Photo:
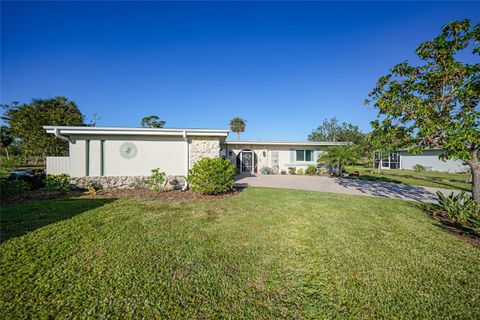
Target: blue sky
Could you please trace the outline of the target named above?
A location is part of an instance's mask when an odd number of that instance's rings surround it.
[[[1,2],[1,104],[13,101],[27,102],[32,98],[43,98],[63,95],[76,102],[88,119],[96,112],[101,118],[97,125],[116,126],[138,126],[143,116],[155,114],[167,122],[167,127],[227,128],[230,119],[238,115],[248,120],[247,130],[241,138],[303,140],[325,118],[336,116],[339,120],[354,123],[367,132],[376,113],[362,104],[378,78],[396,63],[406,60],[415,61],[414,48],[420,43],[436,36],[442,25],[456,19],[470,18],[478,23],[480,19],[480,2],[431,3],[353,2],[329,3],[231,3],[88,2]]]

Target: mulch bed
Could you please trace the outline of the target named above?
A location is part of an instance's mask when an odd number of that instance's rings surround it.
[[[104,190],[98,191],[96,195],[82,195],[81,198],[124,198],[142,200],[194,200],[217,199],[222,199],[233,196],[238,194],[241,190],[235,190],[231,192],[223,194],[215,195],[205,195],[198,193],[193,192],[190,190],[185,191],[175,190],[177,191],[162,192],[158,193],[152,190],[144,189],[122,190],[117,189],[113,190]]]
[[[90,199],[109,198],[113,199],[124,198],[142,200],[199,200],[222,199],[233,196],[238,194],[243,189],[236,189],[228,193],[216,195],[204,195],[199,193],[195,193],[190,190],[184,191],[177,190],[177,191],[162,192],[158,193],[152,190],[145,189],[125,190],[100,190],[94,195],[88,195],[81,191],[73,191],[66,193],[62,193],[58,191],[50,191],[43,189],[38,190],[33,190],[20,195],[1,199],[1,204],[18,204],[33,200],[42,200],[66,197],[77,197],[85,199]]]
[[[450,221],[446,216],[444,212],[436,209],[429,208],[424,211],[435,220],[442,224],[442,226],[446,229],[452,234],[458,238],[469,243],[475,247],[480,248],[480,234],[475,231],[467,226],[463,225],[459,223]]]

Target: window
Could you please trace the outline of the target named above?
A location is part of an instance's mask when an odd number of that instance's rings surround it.
[[[390,169],[400,169],[400,154],[398,153],[391,153],[390,156]]]
[[[296,153],[296,161],[305,161],[305,150],[297,150]]]
[[[313,150],[296,150],[296,161],[313,161]]]
[[[384,157],[380,158],[380,152],[376,151],[374,153],[374,164],[377,169],[381,163],[381,167],[385,169],[400,169],[400,162],[401,162],[400,158],[400,154],[395,152],[384,155]]]
[[[311,150],[305,150],[305,157],[306,161],[313,161],[313,151]]]

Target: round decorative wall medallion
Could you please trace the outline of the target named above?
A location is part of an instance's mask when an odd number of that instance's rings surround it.
[[[130,142],[126,142],[122,144],[121,143],[119,150],[121,156],[126,159],[130,159],[134,158],[137,154],[137,149],[136,145]]]

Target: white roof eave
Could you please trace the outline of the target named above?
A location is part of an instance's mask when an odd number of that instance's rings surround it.
[[[224,137],[228,136],[229,130],[201,129],[191,129],[187,128],[183,129],[145,128],[134,128],[100,127],[77,127],[55,126],[43,126],[47,133],[54,133],[57,129],[61,135],[69,136],[72,135],[113,135],[117,136],[121,135],[142,136],[183,136],[184,132],[185,132],[187,136],[207,136]]]
[[[249,141],[243,140],[236,141],[234,140],[224,141],[224,144],[231,145],[269,145],[292,146],[328,146],[343,145],[347,145],[352,144],[349,142],[324,142],[302,141],[266,141],[268,140],[262,141]]]

